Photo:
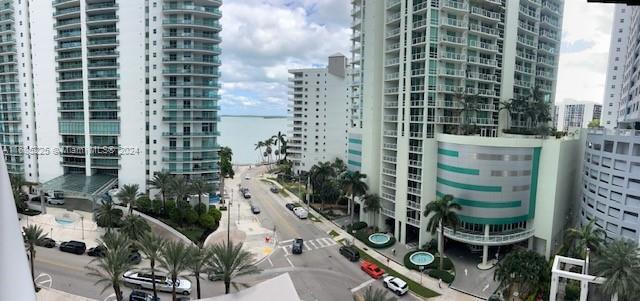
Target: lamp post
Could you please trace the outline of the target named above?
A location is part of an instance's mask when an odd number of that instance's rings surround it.
[[[233,199],[233,191],[232,189],[231,196],[231,201],[230,199],[226,206],[227,208],[228,217],[227,224],[227,242],[230,247],[230,212]]]
[[[83,240],[85,239],[84,234],[84,225],[83,220],[84,222],[84,216],[82,215],[80,215],[81,223],[82,239]]]

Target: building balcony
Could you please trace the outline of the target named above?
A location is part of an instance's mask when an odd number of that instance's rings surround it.
[[[536,60],[536,55],[531,53],[527,53],[522,51],[517,51],[516,56],[518,58],[532,62],[535,62]]]
[[[440,7],[444,10],[458,12],[467,12],[468,10],[468,5],[462,1],[446,0],[444,0],[440,2]]]
[[[497,80],[497,76],[493,74],[489,74],[474,72],[467,72],[467,78],[470,79],[481,81],[490,82],[496,82]]]
[[[480,25],[475,23],[473,23],[469,25],[469,31],[477,33],[482,34],[489,37],[495,38],[499,36],[499,33],[497,29],[485,26]]]
[[[217,131],[213,131],[209,132],[163,132],[162,136],[169,137],[215,137],[220,135],[221,134]]]
[[[496,22],[501,20],[501,14],[499,13],[488,10],[478,7],[472,6],[471,9],[471,14],[477,16],[481,17],[486,20],[494,21]]]
[[[443,18],[440,23],[442,26],[451,28],[456,29],[461,29],[466,30],[468,25],[466,21],[458,19],[448,18]]]
[[[389,217],[395,218],[395,211],[392,209],[388,209],[383,207],[383,208],[380,209],[380,212],[384,215],[388,216]]]
[[[163,6],[163,11],[166,12],[176,13],[181,12],[193,13],[196,15],[205,15],[220,18],[222,15],[220,11],[217,7],[211,6],[192,5],[178,4],[171,4]]]
[[[55,17],[63,17],[79,16],[80,11],[80,7],[78,6],[73,7],[61,8],[60,8],[55,11],[54,16]]]
[[[470,40],[468,46],[469,44],[469,47],[487,51],[492,52],[497,52],[498,50],[498,46],[497,44],[493,44],[482,42],[481,42],[474,40]]]
[[[112,11],[118,8],[118,7],[117,3],[113,2],[99,2],[101,3],[97,3],[87,4],[86,9],[87,12],[110,11]]]
[[[534,236],[534,229],[523,229],[515,233],[503,234],[493,234],[485,235],[478,233],[471,233],[465,232],[459,229],[455,231],[451,228],[445,226],[443,234],[446,237],[456,241],[476,245],[498,246],[503,245],[508,245],[529,239]]]
[[[407,224],[408,224],[412,225],[416,227],[420,227],[420,219],[418,218],[419,219],[408,217],[407,218]]]
[[[386,155],[384,156],[383,156],[382,160],[386,162],[396,163],[397,161],[396,157],[392,156],[388,156]],[[395,188],[395,183],[394,186]]]
[[[220,24],[218,21],[198,19],[185,20],[183,19],[167,19],[163,21],[163,25],[170,26],[180,26],[197,27],[217,30],[218,31],[222,30]]]
[[[467,42],[465,38],[456,36],[442,35],[440,39],[440,42],[442,43],[465,46]]]
[[[466,54],[463,54],[451,52],[448,52],[444,51],[446,52],[441,52],[439,53],[439,57],[440,59],[454,61],[459,62],[463,62],[467,60]]]
[[[399,36],[400,32],[400,28],[394,28],[396,29],[388,30],[385,33],[385,38],[389,38],[397,36]]]

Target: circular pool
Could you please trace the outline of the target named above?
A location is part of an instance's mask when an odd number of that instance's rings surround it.
[[[76,222],[76,218],[75,220],[74,217],[67,213],[65,213],[59,216],[55,216],[55,220],[58,224],[63,225],[68,225],[72,224]]]
[[[422,251],[418,251],[410,255],[409,259],[412,264],[419,266],[425,266],[433,262],[434,261],[434,257],[431,253]]]
[[[382,245],[387,243],[390,241],[391,237],[390,235],[383,233],[373,233],[375,234],[371,234],[368,238],[369,241],[377,245]]]

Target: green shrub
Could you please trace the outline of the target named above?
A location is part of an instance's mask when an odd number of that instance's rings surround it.
[[[197,212],[194,209],[190,208],[189,208],[184,210],[183,215],[184,219],[187,224],[191,225],[195,224],[198,220],[199,216]]]
[[[152,202],[146,195],[144,196],[139,197],[135,203],[136,205],[136,209],[144,213],[150,213],[152,210]]]
[[[575,281],[569,281],[566,286],[565,291],[565,300],[568,301],[575,301],[579,300],[580,296],[580,291],[579,282]]]
[[[425,267],[428,269],[438,269],[439,267],[440,262],[440,258],[439,254],[435,254],[437,255],[434,255],[434,261],[430,264]],[[452,262],[449,258],[445,257],[443,260],[443,269],[446,270],[450,270],[454,269],[454,266]]]
[[[221,211],[214,206],[211,206],[208,211],[208,214],[211,215],[216,223],[220,220],[222,215]]]
[[[449,284],[452,283],[455,278],[455,276],[450,273],[446,271],[434,269],[429,271],[428,274],[430,276],[437,279],[441,279],[444,282]]]
[[[366,228],[364,229],[358,230],[354,235],[354,237],[366,244],[368,246],[375,249],[382,249],[387,248],[395,244],[396,239],[392,236],[388,242],[384,244],[375,244],[370,241],[368,239],[370,235]]]
[[[200,204],[196,204],[193,208],[198,215],[199,216],[207,212],[207,206],[205,204],[201,203]]]
[[[200,226],[204,228],[212,231],[216,229],[217,229],[217,222],[215,221],[213,216],[209,214],[205,214],[201,215],[198,222]]]
[[[163,212],[163,205],[162,200],[158,199],[154,199],[152,203],[152,212],[157,215],[161,215]]]
[[[347,229],[350,233],[352,229],[353,230],[358,231],[366,228],[367,227],[367,223],[362,221],[357,221],[359,222],[356,222],[351,225],[347,225]]]

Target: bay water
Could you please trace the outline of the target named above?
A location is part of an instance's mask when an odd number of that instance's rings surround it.
[[[218,124],[218,128],[221,133],[218,143],[221,146],[227,146],[231,148],[233,153],[232,164],[254,164],[259,162],[259,157],[258,152],[255,148],[255,144],[259,142],[276,135],[279,131],[286,135],[287,131],[287,117],[257,116],[221,116],[221,120]]]

